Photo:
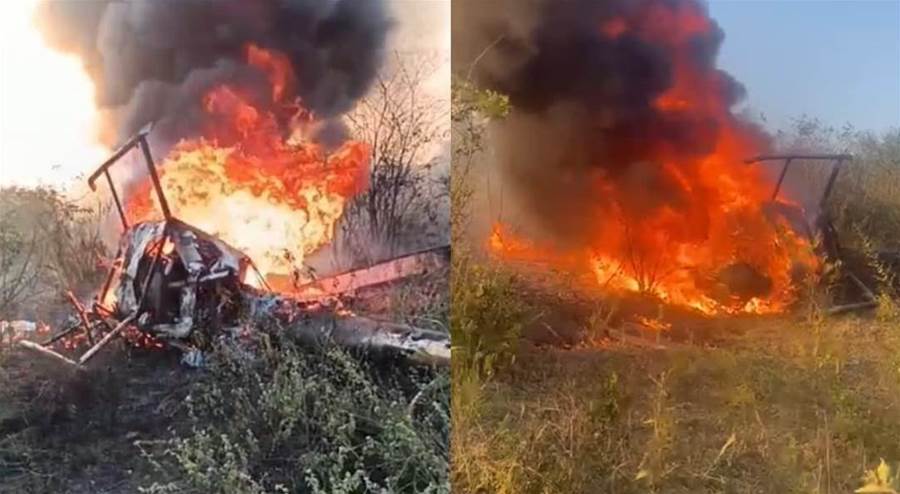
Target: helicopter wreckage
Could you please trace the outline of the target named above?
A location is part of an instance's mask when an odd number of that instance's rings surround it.
[[[248,256],[220,239],[174,217],[170,211],[155,168],[147,138],[152,126],[147,126],[119,149],[89,177],[88,183],[94,191],[101,176],[107,181],[124,229],[116,255],[103,284],[90,307],[85,307],[70,293],[68,297],[77,315],[72,323],[43,342],[18,341],[23,348],[80,369],[114,339],[125,335],[183,351],[185,363],[200,366],[204,344],[218,337],[237,336],[247,331],[246,321],[273,324],[304,343],[316,344],[328,341],[353,349],[399,356],[412,362],[431,365],[448,365],[450,358],[450,340],[446,333],[356,315],[342,306],[341,299],[357,291],[446,268],[450,247],[441,247],[393,259],[382,263],[304,284],[286,292],[272,291]],[[130,224],[108,169],[136,147],[142,152],[162,215],[162,220]],[[55,350],[58,343],[75,339],[88,342],[88,350],[73,359]],[[251,285],[254,275],[260,287]]]

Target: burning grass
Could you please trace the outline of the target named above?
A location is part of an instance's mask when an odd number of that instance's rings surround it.
[[[618,291],[653,295],[669,304],[693,308],[707,314],[778,313],[793,304],[795,280],[819,269],[819,260],[812,250],[814,240],[795,218],[807,215],[795,198],[778,191],[764,167],[744,163],[747,158],[772,152],[772,141],[762,128],[732,112],[745,91],[731,76],[716,67],[715,59],[723,36],[702,2],[687,0],[670,2],[577,2],[555,10],[539,2],[519,12],[535,28],[521,32],[500,30],[497,44],[475,50],[466,76],[481,87],[506,93],[512,108],[503,119],[486,127],[490,151],[481,157],[499,173],[501,185],[488,193],[491,202],[509,194],[513,208],[505,217],[485,219],[495,224],[489,239],[482,239],[496,258],[517,261],[541,260],[591,280],[583,284]],[[463,33],[477,39],[496,25],[511,26],[491,17],[503,9],[482,9],[472,1]]]
[[[900,326],[892,299],[885,295],[876,313],[835,319],[821,311],[829,294],[816,282],[801,286],[799,310],[779,315],[708,316],[662,304],[657,297],[625,297],[577,287],[571,274],[525,269],[517,263],[485,261],[458,248],[454,252],[452,328],[455,342],[465,347],[455,350],[453,384],[452,482],[456,491],[509,493],[592,492],[643,493],[756,492],[850,492],[864,484],[886,487],[896,483],[894,471],[878,465],[882,456],[893,466],[900,457]],[[872,220],[863,232],[881,247],[891,222],[877,219],[899,208],[895,197],[886,204],[852,186],[858,180],[845,173],[835,193],[843,215],[858,211]],[[857,171],[888,181],[893,174],[863,158],[853,164]],[[882,157],[895,141],[892,133],[883,140],[869,152]],[[453,210],[468,211],[471,196],[462,193]],[[838,222],[841,236],[851,235],[845,215]],[[469,146],[476,151],[458,155],[478,161],[478,146]],[[453,225],[462,231],[469,227],[464,218]],[[458,339],[456,331],[464,331],[474,338]],[[457,191],[468,191],[464,176]],[[484,361],[499,363],[485,371]],[[478,132],[462,135],[477,140]]]

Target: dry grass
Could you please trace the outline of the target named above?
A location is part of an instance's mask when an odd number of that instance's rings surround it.
[[[656,351],[618,345],[600,350],[532,350],[520,355],[516,367],[493,381],[457,383],[468,391],[456,394],[454,406],[454,487],[460,492],[736,492],[850,492],[861,484],[862,472],[877,465],[878,458],[900,459],[900,325],[851,318],[828,321],[816,329],[788,320],[761,322],[736,321],[720,330],[735,333],[713,347],[683,347]]]

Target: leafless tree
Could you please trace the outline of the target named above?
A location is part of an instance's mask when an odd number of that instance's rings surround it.
[[[103,219],[109,212],[109,205],[99,205],[92,209],[75,204],[57,196],[52,215],[40,225],[43,248],[43,264],[42,269],[47,280],[61,293],[70,290],[81,296],[94,291],[102,278],[103,271],[100,267],[101,261],[110,257],[102,238],[101,226]]]
[[[354,257],[373,261],[375,257],[395,256],[401,248],[422,247],[437,237],[446,236],[447,225],[442,225],[439,202],[448,200],[441,192],[441,179],[435,168],[449,138],[448,118],[440,99],[428,93],[425,84],[437,65],[427,57],[408,57],[395,53],[391,61],[375,82],[371,91],[347,117],[353,138],[367,142],[371,147],[371,166],[368,189],[354,200],[348,209],[342,225],[343,247]]]
[[[36,188],[7,187],[0,189],[0,319],[35,317],[46,312],[50,301],[61,298],[64,293],[70,290],[80,296],[85,296],[96,288],[103,273],[98,267],[99,262],[109,256],[101,237],[101,221],[108,207],[86,208],[54,189],[40,187]]]
[[[33,232],[29,237],[13,228],[9,221],[0,218],[0,320],[10,318],[16,311],[21,302],[35,289],[39,276],[37,265],[39,261],[39,256],[37,252],[37,235]]]

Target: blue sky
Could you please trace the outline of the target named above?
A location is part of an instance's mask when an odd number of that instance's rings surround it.
[[[791,118],[806,113],[836,127],[848,123],[860,129],[879,131],[900,126],[900,0],[709,0],[710,14],[725,31],[725,40],[719,54],[719,65],[743,83],[748,91],[747,104],[753,115],[765,114],[770,129],[784,128]]]

